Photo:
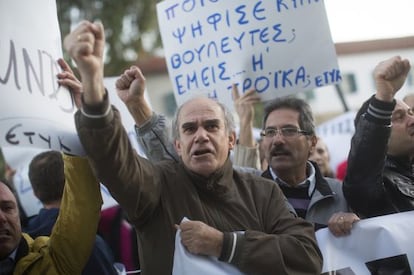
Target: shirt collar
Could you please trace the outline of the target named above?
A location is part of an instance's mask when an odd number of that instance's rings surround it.
[[[18,248],[14,249],[12,253],[7,257],[11,259],[12,259],[14,262],[16,257],[17,251],[17,249]]]
[[[10,253],[7,257],[0,261],[1,262],[5,261],[9,259],[13,261],[14,263],[15,261],[15,260],[17,252],[17,248],[16,248],[11,252],[13,253]]]
[[[309,186],[308,191],[308,195],[311,196],[315,188],[316,182],[315,173],[315,169],[311,162],[307,161],[307,173],[308,177],[302,182],[297,185],[297,187],[305,187]],[[277,177],[277,175],[269,165],[269,170],[272,177],[278,184],[286,186],[291,186],[285,182],[281,179]]]

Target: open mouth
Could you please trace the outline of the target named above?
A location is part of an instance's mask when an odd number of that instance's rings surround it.
[[[11,235],[9,230],[5,229],[0,229],[0,238],[10,237]]]
[[[274,150],[271,152],[271,156],[274,157],[284,156],[288,156],[291,154],[288,151],[284,150]]]
[[[198,150],[194,151],[193,155],[195,156],[199,156],[207,154],[212,153],[211,150],[207,149],[201,149],[203,150]]]

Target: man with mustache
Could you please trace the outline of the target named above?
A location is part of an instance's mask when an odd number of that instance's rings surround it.
[[[343,186],[344,193],[353,209],[363,217],[371,217],[406,211],[414,210],[414,176],[412,168],[412,164],[414,153],[414,118],[413,109],[401,100],[395,99],[395,95],[403,85],[410,70],[410,64],[408,60],[395,56],[378,64],[374,71],[374,78],[377,92],[362,105],[356,116],[355,121],[356,130],[351,142],[351,147],[348,159],[348,167]]]
[[[269,167],[262,173],[263,177],[276,181],[299,216],[313,223],[316,229],[328,226],[331,232],[336,236],[342,236],[351,233],[352,225],[360,219],[354,213],[350,213],[348,205],[342,193],[342,184],[336,179],[324,177],[316,163],[308,160],[311,153],[315,148],[317,141],[313,116],[310,106],[304,100],[291,96],[273,99],[265,104],[264,109],[263,129],[261,133],[263,150]],[[240,97],[235,86],[233,92],[235,103],[240,119],[240,129],[245,129],[245,132],[241,132],[238,147],[234,159],[235,165],[244,165],[249,162],[243,157],[245,151],[256,151],[251,133],[253,117],[253,103],[260,101],[252,89]]]
[[[184,103],[177,112],[174,125],[175,147],[180,157],[180,162],[168,161],[154,163],[137,155],[121,122],[119,112],[111,106],[103,82],[103,58],[105,39],[103,25],[84,21],[64,39],[64,45],[69,54],[76,62],[81,76],[83,89],[82,109],[76,113],[75,120],[79,137],[99,178],[127,213],[130,221],[135,226],[139,243],[142,274],[171,274],[173,269],[176,229],[180,229],[181,242],[188,252],[226,262],[246,274],[320,274],[322,265],[322,257],[317,245],[312,226],[308,223],[295,217],[286,206],[284,196],[278,187],[268,180],[245,173],[234,171],[228,156],[235,143],[234,121],[224,106],[208,98],[195,98]],[[140,83],[140,74],[135,66],[124,72],[116,84],[119,95],[127,101]],[[191,221],[181,222],[187,216]]]

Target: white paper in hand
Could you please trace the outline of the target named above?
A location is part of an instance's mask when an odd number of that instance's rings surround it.
[[[219,275],[242,275],[243,273],[239,271],[236,267],[227,263],[219,261],[216,257],[210,256],[205,256],[195,255],[191,253],[182,245],[181,240],[180,234],[181,230],[177,230],[176,234],[175,243],[175,247],[173,269],[173,275],[212,275],[210,274]],[[188,220],[187,218],[183,218],[182,222]]]

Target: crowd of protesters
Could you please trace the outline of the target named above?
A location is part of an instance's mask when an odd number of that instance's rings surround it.
[[[78,80],[66,62],[58,60],[63,72],[58,75],[59,83],[69,88],[79,109],[75,115],[76,130],[88,157],[77,157],[50,150],[38,155],[30,163],[29,176],[35,197],[39,199],[43,207],[35,217],[26,217],[12,182],[13,174],[9,167],[7,176],[0,180],[0,274],[121,274],[116,262],[145,274],[171,274],[174,270],[178,235],[184,250],[193,255],[208,256],[244,274],[321,274],[323,258],[315,237],[315,231],[325,227],[337,238],[351,234],[354,224],[362,219],[406,211],[414,210],[414,176],[412,168],[414,152],[414,113],[407,96],[406,102],[395,97],[405,82],[410,69],[409,61],[398,56],[383,61],[375,67],[374,76],[376,91],[361,107],[355,118],[355,128],[343,182],[336,179],[329,165],[329,152],[322,139],[316,136],[312,110],[306,101],[292,96],[277,98],[265,103],[260,143],[253,138],[252,128],[254,116],[253,105],[261,100],[253,89],[241,95],[233,85],[233,97],[240,123],[240,134],[236,137],[234,117],[223,104],[204,97],[195,97],[180,105],[172,122],[172,139],[167,136],[166,117],[153,111],[144,98],[145,78],[138,67],[127,68],[116,81],[117,93],[128,109],[136,124],[137,139],[145,150],[148,157],[139,156],[132,146],[122,125],[119,111],[112,106],[103,82],[105,33],[102,24],[84,21],[64,38],[64,48],[76,64],[82,81]],[[134,265],[119,258],[117,244],[109,240],[110,234],[99,234],[102,202],[99,183],[105,185],[117,203],[117,236],[123,222],[128,223],[129,240],[133,240]]]

